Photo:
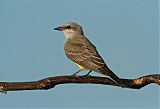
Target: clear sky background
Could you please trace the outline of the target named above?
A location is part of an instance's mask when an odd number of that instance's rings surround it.
[[[158,68],[158,59],[159,61],[158,46],[158,0],[0,0],[0,81],[27,81],[36,80],[51,76],[70,75],[79,69],[71,63],[66,57],[63,50],[63,46],[65,39],[63,33],[54,30],[52,29],[69,21],[73,21],[81,24],[84,30],[85,34],[97,48],[99,52],[106,62],[110,69],[112,69],[119,77],[126,78],[134,78],[146,75],[160,72]],[[160,108],[160,102],[159,85],[151,84],[139,90],[129,89],[124,89],[117,87],[110,86],[85,84],[86,85],[74,84],[65,84],[63,85],[59,85],[54,88],[49,90],[23,91],[10,92],[7,94],[0,94],[0,108],[56,108],[105,108],[124,108],[128,109],[133,108],[156,109]],[[97,74],[94,72],[92,75],[103,76]],[[80,74],[87,74],[84,72]]]

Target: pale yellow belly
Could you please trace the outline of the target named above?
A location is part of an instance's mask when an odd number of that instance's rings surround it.
[[[80,70],[86,70],[84,67],[74,62],[73,63],[77,66],[78,66]]]

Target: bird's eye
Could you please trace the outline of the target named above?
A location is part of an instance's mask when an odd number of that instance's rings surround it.
[[[68,29],[72,28],[69,26],[64,27],[67,29]]]

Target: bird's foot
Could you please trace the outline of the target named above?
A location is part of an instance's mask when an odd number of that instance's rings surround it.
[[[73,73],[72,76],[76,77],[80,77],[76,74],[78,73]]]
[[[82,71],[81,69],[76,72],[72,74],[72,76],[79,77],[77,74]]]

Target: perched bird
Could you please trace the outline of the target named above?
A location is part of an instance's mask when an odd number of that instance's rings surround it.
[[[109,69],[104,61],[97,51],[96,48],[84,35],[82,27],[78,24],[73,22],[70,22],[66,23],[62,26],[60,26],[53,29],[61,31],[65,34],[66,40],[64,46],[64,50],[68,58],[73,61],[73,63],[77,65],[79,68],[79,70],[75,73],[73,74],[75,75],[81,71],[84,70],[89,70],[88,74],[86,75],[89,75],[91,71],[94,71],[104,75],[108,76],[117,84],[123,87],[123,85],[121,79],[116,75]]]

